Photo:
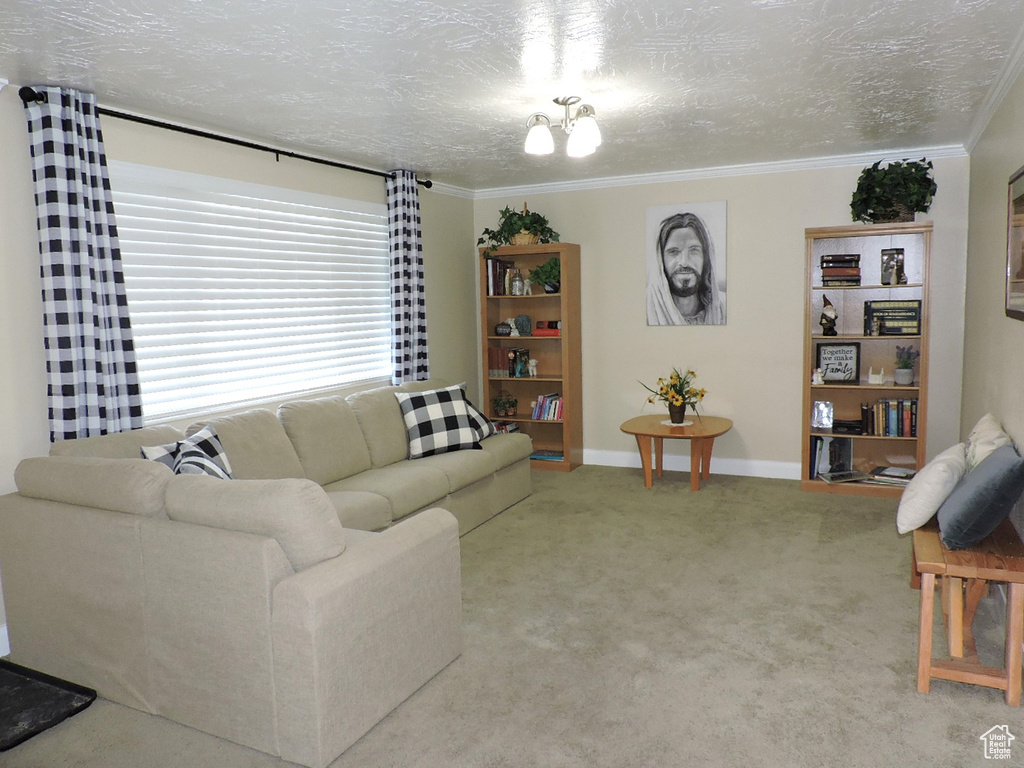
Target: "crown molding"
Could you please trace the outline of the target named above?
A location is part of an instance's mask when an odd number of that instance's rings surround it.
[[[1022,29],[1004,64],[1003,68],[986,95],[973,120],[965,144],[965,148],[968,153],[973,151],[988,125],[1010,90],[1024,71],[1024,29]]]
[[[793,160],[664,172],[532,185],[476,190],[473,199],[479,199],[586,190],[604,188],[698,180],[797,171],[870,164],[880,160],[891,160],[925,156],[930,159],[968,156],[964,145],[947,145],[943,146],[923,147]]]
[[[475,199],[476,193],[472,190],[431,180],[433,185],[429,192],[442,194],[467,199]]]

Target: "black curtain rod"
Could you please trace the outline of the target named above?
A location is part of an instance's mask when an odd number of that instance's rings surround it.
[[[208,139],[222,142],[250,149],[272,153],[279,158],[283,156],[291,158],[325,165],[336,168],[377,176],[383,178],[393,178],[393,174],[279,149],[222,135],[143,117],[102,107],[96,107],[100,115],[113,117]],[[41,102],[46,100],[46,94],[37,92],[28,86],[24,86],[19,89],[19,96],[25,104],[34,101]],[[417,183],[428,189],[432,187],[432,181],[417,179]]]

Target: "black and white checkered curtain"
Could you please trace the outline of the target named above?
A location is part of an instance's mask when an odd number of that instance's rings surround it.
[[[418,190],[415,173],[398,169],[387,180],[387,203],[389,219],[389,245],[391,260],[392,327],[393,347],[393,384],[427,379],[429,375],[423,263],[421,241]]]
[[[142,426],[142,404],[105,155],[94,96],[86,92],[43,86],[34,90],[46,97],[42,102],[26,102],[39,236],[51,441],[124,431]]]

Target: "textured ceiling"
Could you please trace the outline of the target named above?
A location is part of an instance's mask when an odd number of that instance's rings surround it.
[[[473,190],[842,155],[965,145],[981,109],[1020,52],[1024,0],[435,0],[4,0],[0,17],[0,76],[17,85],[59,84],[93,91],[102,105],[378,169],[405,167],[441,182]],[[565,135],[556,130],[556,154],[541,158],[524,155],[525,119],[536,110],[560,117],[552,97],[577,94],[595,108],[605,141],[595,155],[577,160],[564,157]]]

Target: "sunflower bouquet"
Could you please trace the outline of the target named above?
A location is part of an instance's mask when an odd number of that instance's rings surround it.
[[[692,369],[682,373],[674,367],[669,377],[657,379],[656,388],[652,388],[640,382],[643,387],[651,393],[647,401],[652,404],[658,399],[670,406],[685,406],[696,411],[698,405],[704,398],[706,394],[706,389],[693,387],[693,382],[697,375]]]

